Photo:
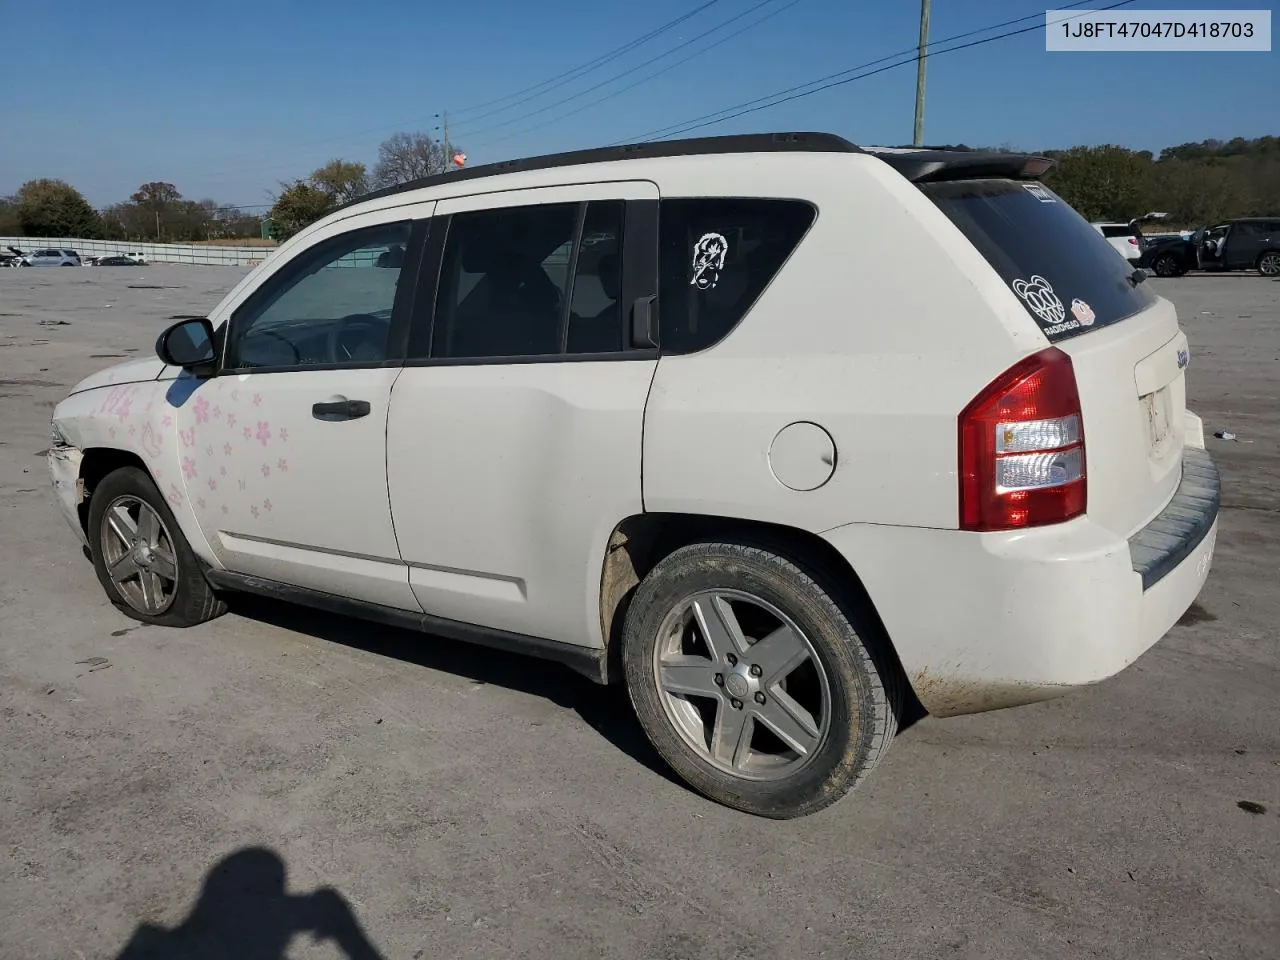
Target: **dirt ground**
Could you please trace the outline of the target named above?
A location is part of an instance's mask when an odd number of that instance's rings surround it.
[[[239,602],[227,617],[187,632],[143,627],[112,610],[52,500],[43,457],[51,408],[81,376],[128,356],[148,355],[167,315],[207,310],[244,275],[240,268],[156,266],[136,269],[0,270],[0,958],[34,959],[138,956],[269,958],[364,956],[416,958],[928,958],[1278,958],[1280,949],[1280,284],[1250,274],[1148,281],[1177,304],[1192,345],[1189,398],[1210,431],[1233,431],[1238,441],[1209,440],[1225,477],[1217,561],[1200,601],[1162,643],[1115,679],[1052,702],[974,717],[921,721],[903,731],[867,786],[818,816],[780,824],[714,806],[673,781],[644,740],[619,691],[600,689],[556,666],[262,602]]]

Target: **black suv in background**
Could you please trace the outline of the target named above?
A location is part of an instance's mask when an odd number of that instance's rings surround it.
[[[1224,271],[1257,269],[1263,276],[1280,277],[1280,216],[1231,219],[1211,227],[1203,227],[1193,233],[1189,240],[1178,237],[1153,238],[1144,249],[1140,264],[1160,277],[1180,276],[1192,269]]]

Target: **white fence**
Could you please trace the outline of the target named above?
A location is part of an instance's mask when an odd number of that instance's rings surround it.
[[[14,246],[27,253],[46,248],[58,248],[73,249],[83,257],[91,257],[130,254],[139,254],[149,262],[165,262],[216,265],[257,265],[274,251],[275,247],[253,247],[177,244],[142,243],[130,241],[111,241],[70,238],[28,237],[0,237],[0,249]]]

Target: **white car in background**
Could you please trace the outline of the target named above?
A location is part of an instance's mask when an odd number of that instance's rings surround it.
[[[1144,248],[1143,234],[1136,221],[1128,224],[1104,222],[1094,222],[1092,225],[1122,257],[1126,259],[1132,267],[1137,267]]]
[[[224,612],[226,593],[253,592],[426,632],[430,643],[466,641],[560,660],[600,683],[621,681],[655,749],[691,786],[730,807],[773,818],[800,816],[829,805],[863,779],[892,742],[908,689],[937,717],[979,712],[1058,696],[1122,671],[1173,627],[1202,589],[1214,554],[1220,488],[1199,418],[1185,408],[1188,347],[1173,305],[1137,279],[1082,216],[1035,179],[1051,162],[1013,154],[865,148],[823,134],[780,134],[652,143],[471,168],[381,191],[337,210],[289,239],[205,317],[180,319],[157,339],[157,359],[125,362],[85,379],[54,409],[48,462],[58,504],[91,555],[105,595],[125,614],[152,625],[193,626]]]

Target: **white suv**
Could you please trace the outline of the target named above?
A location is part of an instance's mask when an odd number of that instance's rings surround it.
[[[55,410],[49,464],[65,516],[91,549],[100,582],[119,609],[145,622],[186,627],[221,613],[223,592],[250,591],[430,633],[561,660],[601,683],[622,680],[653,744],[686,782],[726,805],[770,817],[802,816],[835,801],[869,771],[891,742],[908,690],[935,716],[982,711],[1049,698],[1114,675],[1157,641],[1198,596],[1213,557],[1219,490],[1199,419],[1185,409],[1186,342],[1172,306],[1132,276],[1095,229],[1035,178],[1049,163],[1033,156],[862,149],[827,134],[779,134],[651,144],[479,167],[383,191],[340,209],[290,239],[203,319],[181,320],[158,338],[159,360],[127,362],[84,380]]]
[[[21,258],[20,266],[36,267],[81,266],[81,259],[75,250],[50,248],[38,250]]]

